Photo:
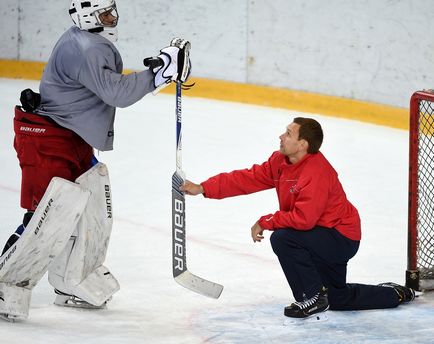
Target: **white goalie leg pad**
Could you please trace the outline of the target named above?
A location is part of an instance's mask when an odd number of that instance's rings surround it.
[[[78,285],[72,289],[73,295],[77,296],[82,299],[88,302],[92,305],[101,306],[111,298],[114,293],[120,289],[118,281],[114,277],[106,267],[101,265],[91,273]]]
[[[12,322],[16,320],[24,319],[28,317],[28,312],[30,304],[31,296],[31,289],[20,287],[10,283],[6,283],[0,282],[0,317]]]
[[[98,306],[106,302],[119,288],[119,284],[107,268],[102,265],[104,263],[112,228],[112,207],[110,183],[107,167],[102,163],[98,163],[88,171],[78,178],[75,182],[83,188],[91,191],[91,195],[86,208],[68,244],[63,252],[49,268],[49,281],[53,287],[64,293],[76,296],[93,305]]]
[[[51,181],[32,218],[21,236],[0,258],[0,313],[3,317],[8,316],[20,318],[26,318],[28,314],[31,290],[39,281],[47,270],[50,263],[62,252],[79,220],[90,197],[90,192],[73,183],[61,178],[55,177]]]

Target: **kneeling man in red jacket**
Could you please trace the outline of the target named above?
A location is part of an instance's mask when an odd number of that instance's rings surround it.
[[[320,124],[315,119],[296,117],[280,137],[280,149],[272,154],[266,162],[247,169],[218,174],[199,184],[186,181],[181,190],[190,195],[202,194],[207,198],[217,199],[248,194],[268,189],[275,188],[279,202],[279,210],[272,214],[261,216],[251,229],[253,242],[262,241],[264,229],[273,231],[270,239],[274,251],[277,256],[296,301],[284,309],[284,314],[289,317],[305,318],[328,309],[339,310],[359,310],[397,307],[402,302],[412,301],[416,295],[412,289],[390,282],[378,285],[346,284],[346,271],[347,263],[358,251],[361,235],[361,226],[358,211],[347,198],[336,172],[332,166],[319,150],[323,140],[323,132]]]

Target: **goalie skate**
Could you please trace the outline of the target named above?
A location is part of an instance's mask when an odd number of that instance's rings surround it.
[[[105,309],[106,307],[107,302],[111,300],[111,298],[104,302],[102,305],[98,306],[93,305],[76,296],[63,293],[58,290],[55,290],[56,296],[54,303],[56,305],[66,307],[82,308],[87,309]]]
[[[5,321],[12,322],[16,322],[14,321],[18,320],[22,318],[12,315],[8,314],[4,314],[0,313],[0,319],[7,320]]]

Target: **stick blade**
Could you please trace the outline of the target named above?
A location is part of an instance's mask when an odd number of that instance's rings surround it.
[[[206,280],[193,274],[186,270],[181,274],[175,277],[175,281],[182,286],[188,289],[197,293],[211,298],[218,299],[223,291],[223,286],[219,284]]]

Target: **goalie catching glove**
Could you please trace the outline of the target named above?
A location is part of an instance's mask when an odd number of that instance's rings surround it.
[[[172,81],[184,83],[189,77],[191,70],[191,64],[189,56],[190,48],[190,42],[187,41],[180,38],[175,38],[171,41],[170,46],[160,49],[160,55],[144,59],[144,65],[152,70],[155,75],[154,80],[154,84],[157,90],[161,89],[171,83]]]

